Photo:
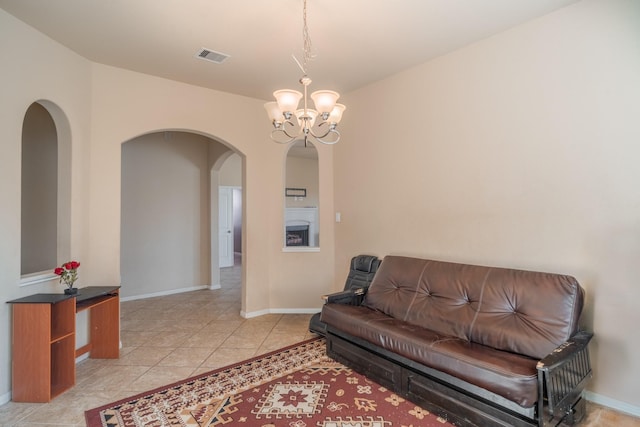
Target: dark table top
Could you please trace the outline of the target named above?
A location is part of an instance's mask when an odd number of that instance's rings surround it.
[[[14,300],[8,301],[6,303],[41,303],[54,304],[75,297],[77,302],[85,301],[96,297],[105,296],[115,293],[121,286],[96,286],[94,287],[89,287],[79,288],[77,293],[73,295],[67,295],[63,293],[54,294],[44,293],[35,294]]]

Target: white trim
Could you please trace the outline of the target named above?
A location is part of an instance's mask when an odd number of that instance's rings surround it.
[[[121,301],[129,301],[154,297],[171,295],[199,290],[207,289],[211,288],[207,285],[202,285],[204,286],[199,286],[170,290],[158,292],[147,294],[132,296],[120,298]]]
[[[589,401],[613,410],[636,417],[640,417],[640,407],[602,395],[588,391],[584,391],[584,398]]]
[[[60,278],[51,271],[42,271],[40,272],[32,273],[21,276],[19,286],[21,287],[35,284]]]
[[[284,308],[278,309],[271,309],[270,312],[272,314],[314,314],[320,311],[322,307],[317,307],[319,308],[310,308],[288,309]]]
[[[221,285],[220,284],[216,284],[214,285],[210,285],[209,288],[210,290],[214,290],[221,289]]]
[[[0,395],[0,406],[5,404],[11,401],[11,395],[12,397],[11,390],[3,395]]]
[[[282,252],[288,253],[289,252],[320,252],[320,247],[316,247],[296,246],[287,246],[289,247],[284,247],[282,248]]]
[[[89,352],[87,352],[75,358],[75,363],[77,364],[89,358]]]
[[[269,314],[313,314],[317,313],[321,310],[321,306],[317,308],[294,308],[290,309],[284,308],[266,309],[252,312],[241,311],[240,315],[244,318],[248,318],[247,319]]]
[[[270,310],[268,309],[264,309],[266,310],[263,310],[252,312],[247,313],[247,312],[241,310],[240,314],[241,316],[242,317],[247,319],[256,317],[268,314],[270,314]]]

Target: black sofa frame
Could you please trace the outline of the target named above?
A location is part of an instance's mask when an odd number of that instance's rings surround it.
[[[461,427],[528,427],[569,426],[577,424],[584,417],[585,405],[582,395],[585,385],[592,374],[588,346],[593,334],[581,331],[537,363],[539,396],[537,405],[532,408],[523,408],[501,396],[393,353],[359,338],[343,333],[329,325],[326,330],[327,355],[413,402]],[[358,305],[362,303],[368,287],[361,287],[326,296],[327,303]]]

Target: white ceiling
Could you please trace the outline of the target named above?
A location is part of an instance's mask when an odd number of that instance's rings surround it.
[[[0,0],[1,8],[92,61],[260,99],[270,99],[274,90],[287,87],[297,89],[301,72],[290,55],[302,56],[302,0]],[[309,64],[308,74],[314,80],[309,90],[326,89],[348,92],[400,71],[571,4],[579,0],[308,0],[308,27],[317,58]],[[196,53],[203,47],[230,55],[229,59],[219,65],[196,58]]]

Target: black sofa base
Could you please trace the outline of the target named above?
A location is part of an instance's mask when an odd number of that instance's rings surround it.
[[[434,413],[459,427],[519,427],[575,425],[584,416],[584,401],[579,398],[565,417],[544,422],[538,419],[537,408],[524,408],[500,396],[451,376],[424,366],[358,338],[346,335],[329,327],[326,334],[327,352],[328,356],[364,375],[400,395]]]

